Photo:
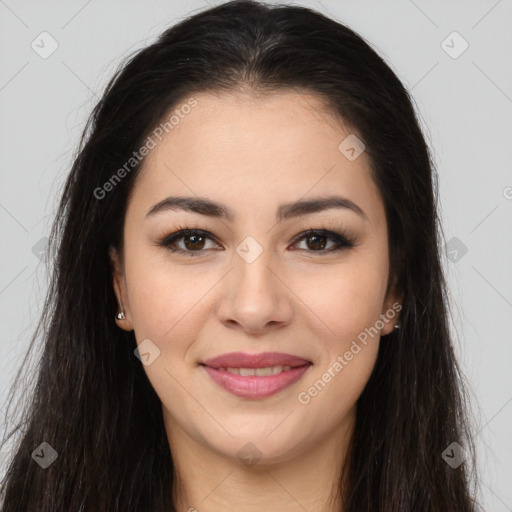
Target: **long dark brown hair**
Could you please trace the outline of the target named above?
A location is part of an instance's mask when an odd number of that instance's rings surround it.
[[[365,40],[343,24],[305,7],[266,4],[246,0],[230,2],[195,14],[165,31],[157,41],[131,56],[112,79],[90,117],[64,189],[50,238],[51,281],[40,322],[31,344],[42,348],[31,391],[20,385],[21,369],[11,390],[7,418],[15,418],[3,441],[16,439],[2,487],[2,511],[173,512],[172,486],[175,472],[162,418],[161,404],[133,350],[137,347],[133,332],[121,331],[113,321],[117,308],[108,253],[110,247],[122,248],[122,232],[127,201],[143,160],[135,164],[104,197],[97,191],[124,165],[171,110],[193,94],[205,91],[228,92],[247,88],[262,94],[282,89],[313,93],[362,138],[372,165],[372,174],[384,200],[388,226],[391,267],[404,298],[399,328],[381,343],[375,368],[357,404],[357,418],[349,456],[350,487],[344,490],[344,512],[473,512],[476,507],[471,483],[476,482],[474,445],[467,401],[467,385],[457,365],[449,332],[447,290],[441,262],[442,231],[439,223],[437,181],[432,156],[422,134],[411,96],[392,70]],[[45,441],[59,454],[56,460],[44,470],[35,460],[32,453]],[[465,449],[466,460],[456,468],[442,454],[455,441]],[[18,390],[20,403],[13,400]]]

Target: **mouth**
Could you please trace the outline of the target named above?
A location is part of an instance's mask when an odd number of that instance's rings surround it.
[[[253,355],[242,353],[228,353],[206,361],[200,364],[215,383],[232,394],[241,397],[251,399],[262,399],[278,393],[298,381],[313,363],[299,357],[281,353],[265,353]]]

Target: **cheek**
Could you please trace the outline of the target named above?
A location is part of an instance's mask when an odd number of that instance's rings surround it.
[[[348,268],[337,273],[335,278],[325,281],[307,296],[307,304],[316,315],[316,342],[320,348],[320,363],[301,389],[298,401],[312,417],[325,416],[326,409],[331,412],[324,428],[333,428],[340,423],[354,406],[367,383],[374,368],[378,353],[380,336],[375,324],[379,320],[385,291],[386,282],[381,273],[370,268],[358,272]]]
[[[185,349],[194,339],[201,326],[199,317],[203,315],[207,300],[201,300],[207,291],[215,285],[214,278],[207,275],[198,276],[186,270],[174,267],[161,261],[156,261],[149,265],[137,265],[137,258],[133,258],[131,266],[127,264],[127,284],[129,291],[129,300],[137,341],[147,338],[152,339],[163,350],[177,352]]]
[[[186,271],[174,269],[164,262],[155,262],[151,265],[138,266],[135,257],[131,266],[126,266],[127,282],[130,293],[129,300],[136,340],[139,346],[144,339],[150,339],[160,350],[159,356],[144,369],[155,391],[166,408],[175,411],[188,411],[184,417],[200,415],[201,411],[195,410],[196,404],[183,390],[182,383],[188,382],[190,369],[187,363],[187,356],[189,349],[199,337],[206,313],[205,309],[208,303],[204,295],[214,284],[213,280],[207,276],[193,278]]]
[[[310,387],[303,390],[315,404],[313,408],[318,408],[318,414],[326,407],[333,411],[333,422],[340,420],[355,403],[365,386],[373,370],[377,357],[380,337],[376,322],[380,319],[387,281],[387,266],[376,259],[355,259],[345,265],[331,269],[320,279],[308,279],[308,283],[315,282],[317,286],[301,287],[301,293],[309,309],[316,314],[310,317],[317,327],[313,328],[320,351],[320,364],[306,385]]]
[[[375,264],[354,263],[336,267],[321,275],[300,278],[301,285],[297,285],[297,294],[315,315],[319,324],[323,325],[322,329],[332,343],[343,346],[367,328],[374,325],[382,311],[388,275]]]

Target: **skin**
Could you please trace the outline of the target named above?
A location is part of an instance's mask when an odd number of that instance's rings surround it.
[[[125,320],[115,320],[121,329],[134,330],[138,344],[149,338],[161,353],[145,370],[161,402],[166,431],[178,477],[174,497],[178,510],[219,511],[338,511],[344,497],[335,495],[355,421],[355,405],[374,368],[381,336],[393,331],[398,313],[352,359],[308,404],[298,402],[298,394],[309,389],[350,346],[357,336],[400,301],[390,276],[387,227],[382,197],[370,174],[370,162],[365,152],[351,162],[337,148],[351,131],[330,116],[316,96],[283,91],[271,95],[202,93],[194,96],[198,103],[150,152],[135,185],[126,214],[122,254],[111,249],[114,289]],[[256,401],[232,395],[214,383],[198,363],[232,350],[254,354],[273,351],[296,355],[314,363],[297,383],[270,397]],[[333,208],[276,223],[275,214],[279,204],[337,193],[351,200],[364,211],[364,217],[349,209]],[[145,218],[152,206],[171,195],[200,196],[225,204],[234,211],[234,220],[214,218],[174,208]],[[328,239],[291,241],[295,235],[310,228],[331,230],[352,236],[357,246],[329,253],[335,242]],[[211,235],[202,244],[184,237],[174,243],[193,255],[173,253],[158,244],[162,239],[184,227],[205,230]],[[235,251],[247,236],[255,238],[263,252],[250,264]],[[246,465],[237,454],[248,442],[255,446],[261,458],[255,465]]]

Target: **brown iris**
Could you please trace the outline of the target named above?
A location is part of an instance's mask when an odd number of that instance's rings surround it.
[[[307,242],[309,248],[314,249],[324,249],[326,244],[325,239],[328,238],[324,235],[313,234],[313,235],[308,236],[306,239],[306,244]],[[317,241],[312,243],[314,244],[313,245],[309,244],[309,241],[313,239]],[[319,239],[324,241],[318,241]]]
[[[183,237],[185,247],[189,250],[199,250],[203,248],[204,246],[205,241],[205,237],[201,235],[193,234],[191,235],[187,235]],[[191,240],[193,241],[190,243],[186,243]]]

